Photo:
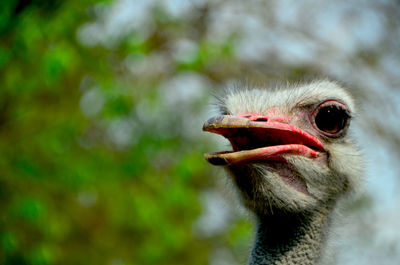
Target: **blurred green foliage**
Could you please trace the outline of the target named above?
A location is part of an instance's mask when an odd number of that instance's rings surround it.
[[[250,228],[248,222],[240,221],[229,228],[229,233],[199,239],[193,232],[193,224],[202,212],[198,193],[213,186],[210,169],[203,160],[202,153],[210,150],[210,144],[187,135],[182,128],[185,115],[194,115],[206,107],[207,96],[200,96],[182,109],[177,104],[175,109],[165,104],[160,87],[163,81],[180,73],[197,72],[213,80],[219,80],[214,71],[216,62],[230,62],[234,37],[218,44],[198,39],[198,46],[189,57],[172,59],[167,71],[132,74],[123,66],[128,57],[131,62],[144,62],[151,54],[162,51],[171,38],[188,31],[185,21],[170,17],[159,8],[154,8],[155,30],[148,35],[133,31],[112,47],[99,45],[85,46],[78,41],[77,32],[84,23],[96,19],[95,7],[110,8],[112,3],[92,0],[74,1],[12,1],[4,0],[0,13],[0,248],[0,264],[205,264],[209,261],[210,251],[220,245],[227,245],[235,249],[242,260],[243,243],[248,241]],[[189,130],[201,131],[201,123]]]

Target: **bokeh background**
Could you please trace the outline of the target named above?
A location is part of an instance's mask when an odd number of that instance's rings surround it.
[[[211,95],[239,80],[253,80],[267,83],[285,80],[295,82],[315,77],[330,77],[350,87],[357,97],[361,110],[354,132],[366,154],[366,182],[356,200],[343,206],[343,219],[335,229],[328,264],[399,264],[400,256],[400,167],[400,122],[400,2],[393,0],[320,1],[158,0],[71,1],[29,0],[19,1],[3,0],[0,9],[0,264],[107,264],[112,265],[189,264],[232,265],[245,263],[251,244],[253,230],[252,219],[240,205],[223,172],[206,164],[202,154],[225,146],[223,139],[201,131],[203,121],[215,113]]]

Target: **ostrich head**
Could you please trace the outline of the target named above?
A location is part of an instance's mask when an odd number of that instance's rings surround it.
[[[320,81],[301,86],[282,88],[273,90],[249,88],[231,90],[220,99],[221,115],[209,119],[203,126],[203,130],[222,135],[230,141],[233,150],[205,154],[206,160],[213,165],[224,166],[232,176],[241,194],[246,206],[260,216],[281,212],[302,213],[323,209],[334,204],[340,196],[354,189],[362,172],[360,155],[348,132],[352,117],[355,113],[355,104],[348,91],[331,81]]]

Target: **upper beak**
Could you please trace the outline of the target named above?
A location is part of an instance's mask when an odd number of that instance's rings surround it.
[[[324,151],[324,146],[318,138],[293,125],[286,123],[283,118],[271,118],[264,116],[250,114],[241,116],[226,115],[222,115],[214,117],[205,122],[202,130],[222,135],[231,142],[234,151],[230,151],[211,153],[205,154],[206,160],[212,164],[217,165],[227,165],[255,161],[280,161],[284,160],[282,154],[293,154],[300,155],[311,158],[317,157],[320,151]]]

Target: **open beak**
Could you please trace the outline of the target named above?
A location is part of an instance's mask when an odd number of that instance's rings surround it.
[[[210,164],[226,166],[239,163],[263,161],[284,161],[283,154],[291,154],[300,155],[311,158],[317,157],[320,152],[324,151],[324,147],[319,139],[295,126],[287,123],[281,122],[285,119],[270,119],[269,117],[252,114],[238,116],[228,115],[222,115],[214,117],[205,122],[203,126],[204,131],[220,134],[229,140],[232,145],[233,151],[206,153],[205,158]]]

